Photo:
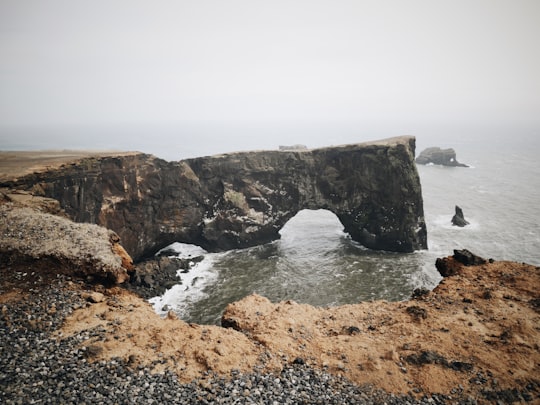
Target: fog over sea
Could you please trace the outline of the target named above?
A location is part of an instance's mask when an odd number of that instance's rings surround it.
[[[180,274],[182,284],[151,300],[158,314],[173,309],[183,320],[200,323],[219,323],[224,306],[254,292],[275,301],[288,299],[320,306],[331,306],[369,300],[405,300],[416,287],[434,288],[440,280],[434,264],[436,258],[451,255],[453,250],[465,248],[483,257],[498,260],[510,260],[540,265],[540,166],[539,159],[540,137],[533,131],[500,130],[496,132],[440,133],[417,134],[417,156],[426,146],[454,147],[459,161],[472,167],[456,168],[436,166],[418,166],[422,188],[429,249],[408,254],[374,251],[363,248],[344,233],[337,217],[327,211],[302,211],[287,223],[281,232],[281,239],[265,245],[222,253],[205,253],[200,248],[177,243],[173,246],[180,256],[194,256],[204,253],[204,260],[194,266],[188,274]],[[89,129],[86,141],[73,141],[64,133],[51,133],[39,144],[34,136],[31,143],[20,137],[2,138],[2,149],[34,149],[107,148],[139,150],[170,160],[239,150],[274,149],[280,144],[304,143],[308,148],[374,140],[401,134],[373,132],[373,136],[363,134],[355,137],[353,129],[331,131],[327,128],[311,128],[295,134],[294,129],[281,137],[272,127],[221,130],[219,138],[206,128],[193,127],[188,136],[176,136],[173,130],[164,137],[153,136],[148,128],[95,136]],[[460,205],[470,225],[464,228],[453,227],[450,222],[455,205]]]

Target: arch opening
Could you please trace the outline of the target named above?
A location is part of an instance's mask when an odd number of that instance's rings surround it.
[[[407,299],[418,285],[431,285],[431,279],[426,279],[421,264],[423,256],[371,250],[354,241],[344,230],[344,226],[335,213],[325,209],[302,209],[285,223],[279,232],[281,238],[264,244],[227,252],[206,254],[210,260],[208,270],[211,274],[211,279],[204,287],[199,298],[193,302],[185,302],[180,294],[178,303],[170,305],[181,309],[180,317],[188,322],[203,324],[219,324],[223,311],[228,304],[239,300],[252,293],[264,296],[274,302],[290,300],[322,307],[356,303],[362,301],[380,299],[392,301]]]
[[[348,234],[344,232],[344,226],[333,212],[325,209],[302,209],[284,225],[279,232],[280,236],[280,249],[285,252],[291,253],[295,252],[307,254],[311,251],[316,252],[326,251],[336,249],[343,243],[343,239],[350,238]]]

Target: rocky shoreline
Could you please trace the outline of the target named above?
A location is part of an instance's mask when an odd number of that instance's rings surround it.
[[[144,299],[175,280],[174,267],[188,266],[165,257],[133,266],[114,233],[94,225],[72,223],[53,200],[2,190],[0,210],[0,403],[13,404],[50,403],[89,403],[298,404],[359,404],[540,403],[540,268],[522,263],[483,260],[463,250],[437,261],[437,268],[445,278],[433,291],[417,290],[408,302],[370,302],[320,309],[291,301],[275,303],[254,294],[228,306],[223,315],[223,326],[187,324],[171,313],[162,320]]]
[[[442,395],[427,395],[420,399],[407,395],[390,394],[370,386],[358,386],[345,379],[314,369],[299,362],[285,366],[280,372],[271,373],[263,372],[241,373],[233,370],[229,375],[220,375],[209,372],[189,383],[180,382],[177,375],[169,370],[159,373],[153,373],[151,366],[135,365],[129,359],[115,358],[109,360],[91,361],[96,352],[83,344],[90,339],[106,339],[106,332],[98,328],[67,337],[56,334],[65,319],[79,309],[94,305],[79,292],[86,287],[81,283],[75,283],[62,276],[43,289],[29,289],[24,298],[9,299],[2,290],[2,315],[0,319],[0,402],[6,404],[63,403],[92,404],[96,403],[113,404],[133,403],[162,404],[231,404],[236,403],[303,404],[438,404],[459,398]]]
[[[123,340],[121,325],[131,318],[116,317],[115,310],[122,312],[126,293],[117,288],[108,289],[63,275],[50,278],[32,286],[22,284],[14,290],[13,285],[22,275],[15,273],[9,275],[3,272],[0,293],[1,314],[0,319],[0,402],[8,404],[55,403],[111,403],[156,403],[231,404],[235,403],[290,404],[386,404],[508,403],[539,402],[540,387],[532,374],[520,384],[510,387],[496,383],[498,375],[478,369],[476,363],[471,371],[466,363],[448,363],[444,356],[432,351],[421,351],[418,356],[410,356],[403,361],[401,374],[405,375],[420,367],[446,367],[454,373],[462,374],[463,383],[444,393],[411,388],[409,392],[389,392],[372,383],[357,383],[343,376],[343,368],[350,366],[344,358],[341,372],[328,364],[321,367],[311,363],[309,358],[295,357],[267,346],[265,357],[273,356],[279,366],[267,368],[262,363],[249,370],[238,370],[234,366],[225,372],[200,369],[200,375],[187,381],[170,364],[165,355],[160,355],[160,347],[152,330],[148,330],[147,342],[154,345],[155,352],[153,361],[142,361],[135,356],[108,357],[106,353],[108,342]],[[97,312],[105,323],[92,327],[83,317],[80,331],[70,334],[65,331],[65,325],[80,313],[94,309],[99,305],[103,305]],[[519,336],[510,333],[494,336],[492,345],[507,345]],[[352,336],[366,332],[349,326],[346,335]],[[508,372],[519,373],[519,359],[515,359]],[[423,319],[423,311],[410,311],[412,318]],[[194,342],[200,340],[205,333],[191,335]],[[184,325],[189,329],[204,330],[204,326]],[[368,374],[376,370],[368,367],[362,372]],[[372,325],[379,325],[382,320],[372,319]],[[537,350],[530,360],[538,361]],[[538,312],[539,300],[527,305],[535,305]],[[180,332],[183,339],[190,339],[188,335]],[[136,302],[138,298],[129,293],[130,298]],[[252,331],[252,339],[261,339]],[[157,320],[148,319],[150,324],[156,324]],[[109,308],[109,313],[102,312],[103,308]],[[170,322],[182,322],[171,318]],[[111,328],[117,331],[111,336]],[[210,338],[209,348],[213,350]],[[442,377],[435,374],[431,378]],[[380,362],[386,359],[374,359]]]

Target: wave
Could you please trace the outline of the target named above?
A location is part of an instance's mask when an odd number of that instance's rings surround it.
[[[166,315],[170,310],[174,311],[180,318],[184,318],[188,316],[190,308],[196,303],[206,297],[205,288],[216,280],[218,275],[214,268],[214,263],[221,254],[209,253],[198,246],[180,243],[176,242],[161,250],[167,252],[169,251],[177,253],[171,256],[182,258],[188,258],[204,256],[203,260],[197,263],[193,263],[188,272],[184,272],[185,270],[179,269],[177,274],[180,279],[180,283],[167,290],[163,295],[154,297],[149,300],[153,307],[156,313],[162,316]]]

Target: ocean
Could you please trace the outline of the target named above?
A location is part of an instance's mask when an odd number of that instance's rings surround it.
[[[420,287],[433,288],[441,281],[434,265],[436,258],[451,255],[454,249],[467,249],[483,257],[498,260],[509,260],[540,265],[540,164],[538,160],[540,142],[536,136],[522,139],[509,136],[481,138],[474,137],[428,143],[417,139],[417,154],[427,146],[454,147],[458,161],[468,164],[469,168],[418,165],[424,201],[424,210],[428,233],[428,250],[406,254],[368,250],[350,239],[335,215],[328,211],[301,211],[281,229],[281,239],[265,245],[221,253],[205,253],[196,247],[178,243],[173,246],[180,256],[189,257],[204,253],[205,259],[194,266],[188,274],[180,274],[183,283],[174,287],[162,296],[149,300],[160,315],[172,309],[185,321],[203,324],[218,324],[225,306],[254,292],[275,301],[290,300],[324,307],[375,300],[399,301],[408,299],[414,289]],[[456,204],[461,207],[470,225],[460,228],[450,225]]]

